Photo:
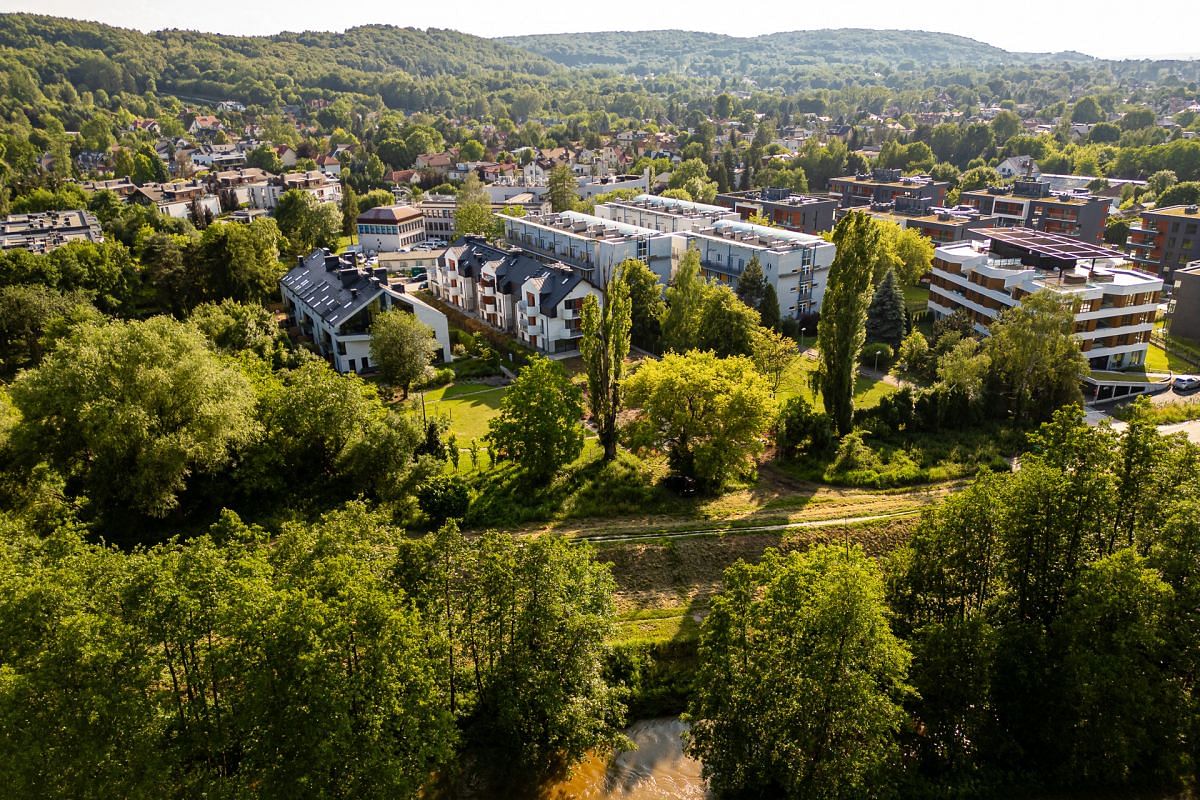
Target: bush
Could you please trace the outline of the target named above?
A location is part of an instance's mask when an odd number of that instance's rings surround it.
[[[804,397],[798,395],[789,399],[780,412],[776,427],[776,444],[780,454],[786,457],[793,457],[800,453],[824,453],[830,449],[834,440],[834,430],[832,421],[827,414],[816,412]]]
[[[449,519],[461,519],[466,516],[470,502],[468,486],[463,480],[455,476],[443,475],[435,475],[417,490],[418,505],[435,525],[440,525]]]
[[[841,440],[831,469],[835,472],[845,473],[860,470],[877,468],[880,464],[878,456],[863,439],[862,433],[858,431],[852,431]]]
[[[860,353],[859,362],[864,366],[875,368],[877,364],[879,369],[886,371],[890,368],[894,355],[892,347],[886,343],[876,342],[865,345]]]
[[[413,388],[419,390],[435,388],[445,385],[453,381],[456,376],[455,370],[448,367],[442,367],[438,368],[428,367],[419,379],[414,383]]]

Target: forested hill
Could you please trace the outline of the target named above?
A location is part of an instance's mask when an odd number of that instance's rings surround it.
[[[36,82],[43,85],[67,81],[93,90],[137,92],[156,91],[214,100],[228,98],[269,106],[326,93],[349,92],[380,96],[392,107],[450,106],[454,97],[570,79],[563,67],[538,55],[492,40],[448,30],[423,30],[380,25],[352,28],[343,33],[317,32],[283,33],[267,37],[240,37],[175,30],[158,31],[150,34],[95,23],[28,14],[0,14],[0,71],[9,72],[13,60],[30,69]]]
[[[978,66],[1033,59],[1080,60],[1089,58],[1078,54],[1017,54],[968,38],[949,34],[901,30],[835,29],[785,32],[746,38],[707,33],[673,30],[540,35],[510,37],[499,40],[571,67],[608,66],[640,73],[670,72],[694,75],[725,75],[740,72],[756,78],[777,69],[844,64],[887,63],[899,68]]]

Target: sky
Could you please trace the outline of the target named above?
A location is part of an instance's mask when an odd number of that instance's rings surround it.
[[[627,0],[540,0],[525,3],[490,0],[353,0],[345,5],[291,0],[201,0],[195,3],[161,0],[0,0],[0,11],[25,11],[91,20],[147,31],[169,27],[230,34],[264,35],[286,30],[340,31],[357,25],[381,23],[400,26],[451,28],[481,36],[616,30],[685,29],[748,36],[781,31],[849,27],[931,30],[967,36],[1012,51],[1050,51],[1073,50],[1104,58],[1200,58],[1200,0],[1158,0],[1144,7],[1126,0],[1015,0],[991,4],[970,0],[931,2],[927,0],[803,0],[753,4],[754,14],[738,13],[743,7],[725,0],[691,0],[686,3],[650,3]]]

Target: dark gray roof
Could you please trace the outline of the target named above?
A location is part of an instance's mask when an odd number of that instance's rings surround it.
[[[371,272],[358,269],[352,260],[344,259],[319,249],[299,260],[298,265],[290,270],[281,281],[282,285],[290,289],[318,316],[335,328],[339,327],[354,316],[383,292],[383,288]]]
[[[498,291],[511,295],[519,292],[523,283],[531,278],[544,277],[539,298],[539,305],[543,313],[552,317],[556,315],[556,305],[581,283],[589,283],[568,266],[560,263],[547,264],[520,250],[506,250],[489,245],[479,239],[470,237],[456,240],[450,247],[461,249],[458,259],[458,274],[478,280],[484,263],[500,262],[496,268]]]

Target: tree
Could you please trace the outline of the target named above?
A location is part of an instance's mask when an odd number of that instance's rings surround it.
[[[906,717],[901,704],[911,691],[905,681],[912,655],[891,631],[880,571],[859,547],[823,545],[804,553],[768,551],[757,566],[739,562],[726,570],[722,587],[702,625],[696,688],[688,712],[694,720],[688,751],[702,760],[705,777],[718,795],[800,798],[835,798],[867,795],[870,778],[898,753],[896,735]]]
[[[897,351],[897,365],[902,373],[919,380],[930,380],[932,376],[932,368],[929,342],[921,331],[914,329],[905,337]]]
[[[215,223],[204,230],[193,252],[189,273],[184,276],[186,289],[184,295],[190,307],[205,302],[219,302],[227,299],[248,303],[261,303],[278,293],[278,282],[284,270],[279,262],[281,234],[274,220],[260,217],[247,225],[235,223]],[[334,206],[323,205],[326,230],[313,233],[336,241],[338,223]]]
[[[1069,121],[1076,123],[1094,124],[1105,120],[1105,114],[1096,97],[1092,96],[1084,96],[1072,108]]]
[[[759,314],[740,300],[729,287],[722,285],[703,286],[701,311],[695,340],[688,346],[696,349],[712,351],[719,356],[751,355],[754,347],[754,333],[759,327]]]
[[[600,439],[606,461],[614,459],[617,451],[617,419],[621,409],[621,388],[624,377],[625,360],[629,353],[631,322],[631,304],[628,286],[618,272],[609,283],[606,301],[602,307],[594,295],[589,295],[584,302],[582,318],[583,337],[580,346],[588,381],[588,405]]]
[[[1058,407],[1082,401],[1080,387],[1089,367],[1074,337],[1074,312],[1071,306],[1050,290],[1042,290],[1022,299],[1021,305],[1007,310],[992,324],[984,349],[991,361],[991,394],[1002,411],[1018,421],[1037,422],[1047,420]]]
[[[1157,197],[1164,193],[1165,191],[1178,183],[1178,179],[1175,173],[1169,170],[1159,170],[1148,177],[1146,181],[1146,188],[1149,193]]]
[[[336,249],[343,224],[343,215],[338,207],[329,203],[323,203],[310,193],[297,189],[290,189],[281,195],[275,209],[275,221],[285,242],[284,253],[291,259],[311,253],[316,248]]]
[[[188,321],[200,331],[215,349],[233,355],[250,351],[275,366],[280,366],[286,357],[287,339],[272,312],[261,305],[254,303],[242,303],[227,298],[219,303],[203,303],[191,311]]]
[[[662,322],[666,309],[662,288],[657,275],[642,261],[630,259],[618,265],[615,273],[626,286],[630,298],[631,312],[630,336],[632,344],[651,352],[657,352],[660,343]]]
[[[1006,109],[997,113],[990,123],[995,140],[998,146],[1002,146],[1013,137],[1022,132],[1023,127],[1021,118],[1014,112]]]
[[[1186,181],[1172,185],[1161,193],[1156,199],[1156,207],[1163,208],[1178,205],[1195,205],[1200,203],[1200,181]]]
[[[45,286],[33,284],[0,287],[0,372],[13,376],[20,368],[38,366],[46,350],[46,337],[54,329],[86,321],[97,322],[101,315],[91,304],[86,293],[77,291],[65,293]]]
[[[1122,130],[1127,131],[1134,131],[1155,126],[1158,121],[1153,109],[1144,107],[1135,107],[1125,112],[1117,123]]]
[[[552,169],[548,177],[547,195],[553,212],[571,211],[575,206],[577,199],[576,193],[578,186],[575,176],[570,167],[565,164],[559,164]]]
[[[794,362],[799,355],[797,344],[793,339],[766,327],[756,327],[752,333],[752,358],[759,371],[771,381],[771,391],[773,395],[777,392],[783,374]]]
[[[742,273],[738,278],[736,286],[736,292],[739,299],[749,307],[755,309],[761,309],[766,288],[768,284],[759,259],[756,253],[746,265]]]
[[[485,149],[482,143],[475,139],[469,139],[460,146],[459,156],[462,161],[469,163],[480,161],[483,157],[485,153]]]
[[[361,211],[359,196],[352,186],[344,185],[342,193],[341,211],[342,215],[342,234],[349,237],[355,233],[357,218]]]
[[[273,147],[263,143],[246,155],[246,166],[261,169],[266,172],[278,175],[284,171],[282,160]]]
[[[572,384],[560,364],[537,355],[523,368],[503,396],[498,416],[490,421],[487,439],[490,450],[512,461],[532,481],[547,480],[558,470],[578,457],[582,451],[583,435],[580,420],[583,408],[580,390]]]
[[[454,215],[456,237],[474,235],[487,236],[493,229],[494,223],[490,200],[477,175],[471,173],[465,179],[458,193]]]
[[[630,407],[640,409],[640,415],[629,427],[630,441],[636,445],[665,450],[673,473],[689,480],[695,480],[704,491],[716,491],[732,477],[748,473],[753,467],[753,459],[762,449],[761,438],[770,423],[773,410],[769,387],[750,359],[742,357],[720,358],[710,352],[691,351],[685,354],[669,353],[660,361],[644,361],[625,383],[626,398]]]
[[[391,309],[376,316],[370,327],[370,357],[379,370],[384,381],[402,390],[403,395],[406,399],[412,383],[419,379],[440,349],[431,329],[422,323],[412,314],[399,309]]]
[[[666,310],[662,317],[661,331],[663,350],[668,351],[682,352],[696,347],[698,342],[706,292],[706,287],[700,274],[700,260],[698,251],[688,250],[680,262],[673,280],[666,291]]]
[[[254,400],[248,380],[233,366],[213,352],[197,329],[164,316],[142,321],[82,325],[62,340],[37,369],[24,372],[12,386],[12,398],[23,418],[13,436],[29,467],[44,459],[67,478],[78,480],[100,511],[128,511],[161,517],[176,507],[191,475],[213,474],[226,466],[252,435]]]
[[[858,356],[865,340],[865,326],[870,298],[872,265],[880,236],[870,217],[858,211],[845,216],[836,226],[832,238],[838,250],[829,271],[822,313],[818,326],[817,344],[820,355],[818,378],[825,410],[833,420],[839,435],[845,435],[852,427],[854,383]]]
[[[867,314],[865,326],[867,342],[883,342],[895,349],[899,347],[906,334],[907,325],[904,295],[899,286],[894,270],[889,269],[884,278],[875,289]]]
[[[439,526],[452,519],[460,520],[466,516],[470,501],[469,487],[462,479],[455,475],[434,475],[417,489],[417,497],[418,505],[434,524]]]

